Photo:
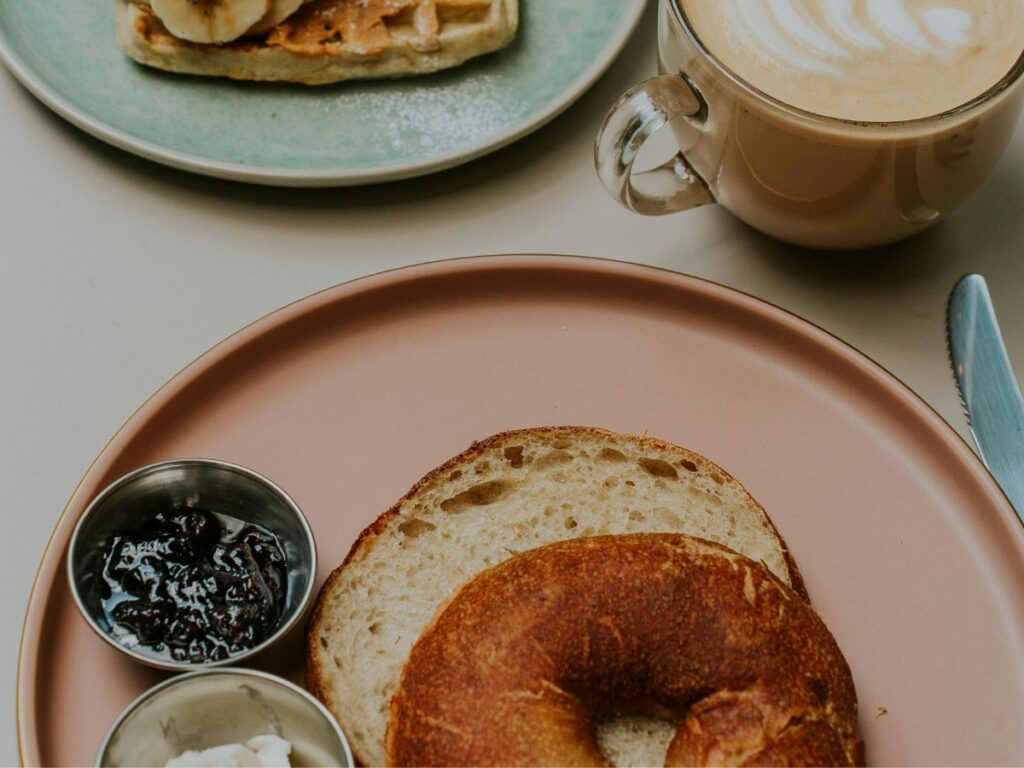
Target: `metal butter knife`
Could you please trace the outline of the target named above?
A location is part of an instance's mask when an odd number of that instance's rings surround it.
[[[947,336],[950,359],[962,404],[981,457],[1013,505],[1019,518],[1024,522],[1024,399],[1010,362],[984,277],[977,274],[968,274],[957,283],[949,299],[947,311]]]

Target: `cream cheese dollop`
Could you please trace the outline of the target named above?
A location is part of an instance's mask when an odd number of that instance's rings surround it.
[[[250,738],[244,745],[238,743],[219,746],[199,751],[187,751],[167,762],[165,768],[290,768],[291,743],[271,733]]]

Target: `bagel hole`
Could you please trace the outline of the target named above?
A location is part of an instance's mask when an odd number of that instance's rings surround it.
[[[665,758],[669,745],[677,730],[678,724],[652,716],[640,715],[633,715],[602,719],[594,724],[595,739],[599,749],[609,763],[614,766],[660,766],[665,764]]]
[[[577,520],[571,516],[567,516],[564,520],[564,524],[566,529],[571,530],[575,529],[578,525]]]
[[[697,465],[692,461],[683,459],[679,463],[679,465],[688,471],[693,473],[697,472]]]

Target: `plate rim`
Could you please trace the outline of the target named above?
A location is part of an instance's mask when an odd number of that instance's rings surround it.
[[[158,409],[191,379],[230,356],[235,351],[271,329],[332,302],[350,299],[364,292],[432,277],[457,275],[466,271],[518,268],[543,268],[579,270],[674,283],[678,287],[692,286],[719,299],[767,314],[790,330],[828,348],[868,376],[898,400],[956,456],[1003,512],[992,522],[1003,527],[1024,559],[1024,526],[997,481],[965,439],[930,403],[883,365],[828,330],[772,302],[714,280],[658,266],[604,257],[547,253],[502,253],[448,258],[387,269],[334,284],[284,304],[231,333],[195,357],[161,385],[134,410],[109,438],[80,478],[54,523],[39,561],[26,604],[19,641],[15,689],[15,714],[19,761],[26,766],[29,752],[25,729],[23,675],[27,637],[31,624],[41,621],[37,595],[44,567],[51,561],[56,538],[84,484],[117,441],[127,437],[126,430],[145,411]]]
[[[250,184],[285,187],[340,187],[401,180],[430,174],[466,163],[507,146],[546,125],[578,101],[615,62],[635,32],[648,6],[648,0],[626,0],[626,12],[598,55],[576,79],[549,101],[546,107],[504,132],[473,145],[424,160],[378,166],[374,169],[289,170],[271,166],[259,166],[202,158],[189,153],[167,148],[158,143],[134,136],[85,111],[58,94],[38,76],[17,53],[4,28],[0,25],[0,61],[26,90],[57,115],[94,138],[141,158],[186,172]]]

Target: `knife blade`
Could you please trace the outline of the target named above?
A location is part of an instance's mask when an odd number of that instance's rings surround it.
[[[1024,401],[1005,346],[985,279],[979,274],[968,274],[959,280],[950,296],[947,309],[947,343],[954,377],[969,426],[982,459],[1006,494],[1020,519],[1024,524]]]

